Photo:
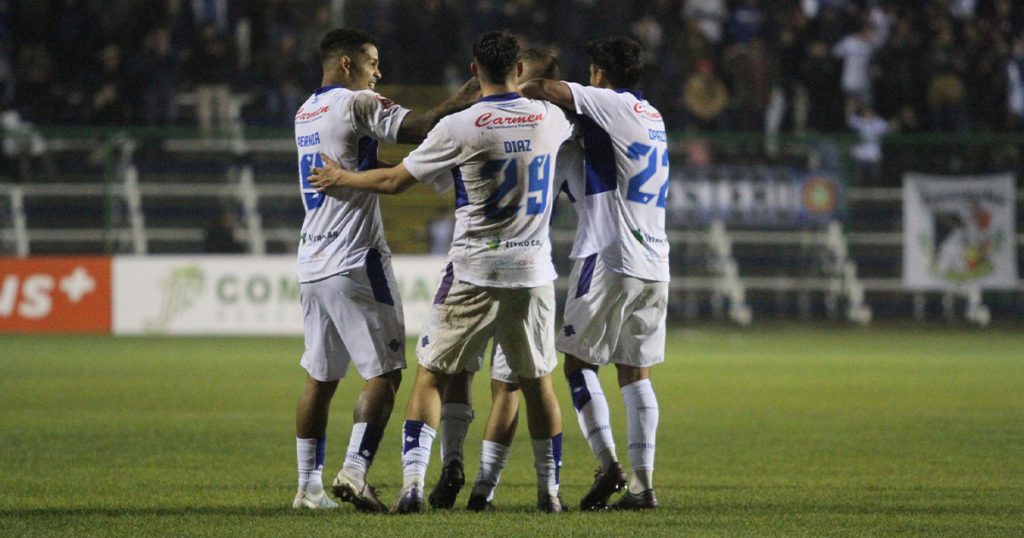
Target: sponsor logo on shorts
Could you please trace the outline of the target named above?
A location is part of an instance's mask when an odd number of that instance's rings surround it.
[[[570,324],[568,325],[563,326],[563,331],[566,337],[570,337],[576,334],[576,329],[575,331],[574,325]]]
[[[421,339],[421,347],[427,347],[429,344],[429,337],[425,334]]]
[[[392,339],[387,345],[387,346],[391,351],[396,352],[402,347],[402,346],[401,342],[397,339]]]

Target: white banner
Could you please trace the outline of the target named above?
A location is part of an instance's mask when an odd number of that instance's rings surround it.
[[[904,245],[903,254],[903,281],[908,288],[923,290],[950,290],[968,287],[1003,289],[1017,287],[1017,266],[1015,232],[1015,182],[1012,175],[950,177],[907,174],[904,179],[903,192]]]
[[[256,257],[242,256],[116,256],[112,267],[113,307],[112,325],[114,334],[303,335],[303,323],[294,255]],[[438,256],[395,256],[392,261],[403,305],[407,336],[416,336],[426,318],[446,259]]]

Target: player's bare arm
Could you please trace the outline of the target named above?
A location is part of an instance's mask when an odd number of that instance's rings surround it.
[[[565,82],[545,79],[532,79],[520,85],[519,90],[520,94],[528,98],[545,100],[567,109],[572,110],[576,109],[571,90]]]
[[[480,92],[479,82],[475,77],[462,85],[456,94],[421,115],[411,111],[401,123],[397,137],[399,143],[417,144],[423,141],[429,132],[441,118],[464,109],[471,105],[479,98]]]
[[[310,185],[318,191],[331,196],[337,196],[340,188],[355,188],[385,194],[397,194],[406,190],[416,182],[416,178],[410,174],[403,164],[387,168],[380,168],[358,172],[353,172],[343,169],[339,163],[325,154],[321,154],[324,163],[324,167],[313,168],[309,177]]]

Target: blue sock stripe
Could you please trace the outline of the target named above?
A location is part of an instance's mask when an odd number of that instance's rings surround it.
[[[560,471],[562,464],[562,433],[560,433],[551,438],[553,456],[555,463],[555,483],[560,485]]]
[[[573,404],[578,413],[584,406],[591,401],[592,397],[587,387],[583,369],[572,372],[568,376],[568,380]]]
[[[317,439],[317,443],[315,455],[315,464],[314,468],[319,469],[323,467],[325,462],[326,442],[326,435]]]
[[[366,458],[367,462],[372,462],[378,449],[381,440],[383,436],[383,428],[375,424],[367,423],[364,432],[363,436],[360,442],[359,453],[362,457]]]
[[[426,423],[422,421],[406,420],[403,427],[403,455],[411,450],[420,446],[420,440],[421,432],[425,424]]]

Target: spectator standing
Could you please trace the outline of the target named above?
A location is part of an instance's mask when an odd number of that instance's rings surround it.
[[[861,105],[851,102],[848,106],[847,125],[860,136],[860,141],[851,151],[854,163],[854,172],[855,184],[861,186],[872,186],[881,184],[881,164],[882,160],[881,143],[881,138],[890,131],[890,124],[878,116],[870,105]]]
[[[143,50],[138,53],[132,64],[132,73],[131,86],[139,92],[141,104],[140,119],[148,125],[174,125],[177,119],[177,89],[180,81],[181,61],[179,53],[172,48],[172,36],[169,28],[156,28],[145,37]]]
[[[681,11],[684,18],[696,21],[699,30],[709,43],[716,45],[722,41],[724,23],[730,17],[725,0],[686,0]]]
[[[841,87],[846,96],[867,104],[872,103],[872,85],[869,70],[872,57],[878,45],[874,28],[869,24],[864,24],[858,33],[848,35],[841,40],[832,49],[833,56],[843,60],[843,68],[841,80]]]
[[[195,83],[196,97],[196,113],[199,126],[204,135],[209,135],[214,126],[222,129],[229,126],[231,119],[231,90],[230,83],[235,64],[230,44],[224,37],[217,33],[216,25],[208,24],[202,27],[190,55],[189,62],[191,80]]]
[[[716,75],[712,61],[708,59],[697,62],[697,70],[688,79],[684,88],[684,103],[687,119],[685,125],[689,128],[695,128],[699,130],[723,130],[729,127],[725,112],[729,101],[729,95],[725,83]]]
[[[1012,54],[1006,64],[1007,80],[1007,101],[1008,123],[1011,128],[1020,129],[1024,124],[1024,39],[1018,38],[1013,41]]]

